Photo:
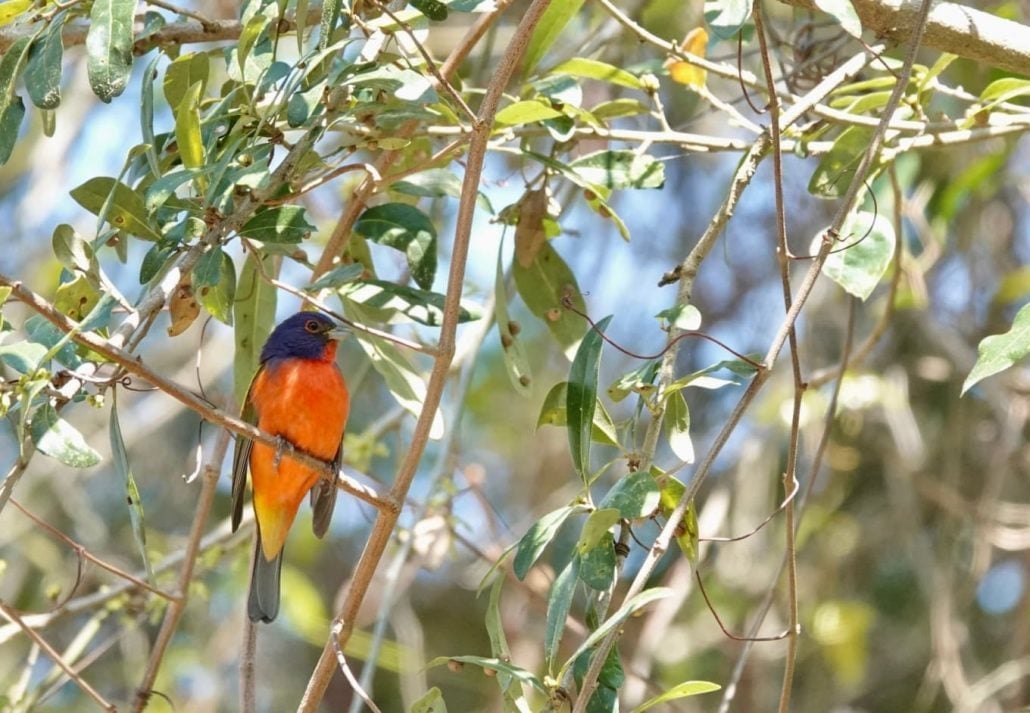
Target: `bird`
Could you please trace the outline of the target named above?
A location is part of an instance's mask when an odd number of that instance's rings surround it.
[[[320,312],[301,312],[286,318],[272,331],[261,351],[258,371],[251,382],[241,410],[241,418],[280,440],[279,448],[252,442],[250,438],[237,437],[232,468],[232,529],[235,533],[242,519],[248,469],[252,480],[252,499],[257,525],[257,533],[248,600],[248,615],[252,622],[272,622],[278,614],[280,598],[280,578],[285,539],[304,497],[310,491],[315,535],[321,539],[330,524],[337,493],[336,484],[323,477],[322,472],[283,453],[283,443],[329,464],[336,474],[341,466],[343,436],[349,412],[349,395],[346,382],[336,362],[337,345],[348,331]]]

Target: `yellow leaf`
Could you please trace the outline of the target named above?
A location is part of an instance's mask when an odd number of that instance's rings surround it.
[[[671,78],[678,83],[697,88],[704,87],[706,79],[706,71],[687,62],[671,58],[666,63]],[[691,30],[686,36],[681,46],[682,51],[704,58],[709,35],[704,28],[698,27]]]
[[[6,2],[0,2],[0,26],[8,24],[12,22],[33,7],[33,0],[9,0]]]

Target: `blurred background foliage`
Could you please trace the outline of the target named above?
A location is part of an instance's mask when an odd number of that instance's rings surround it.
[[[961,391],[983,337],[1008,331],[1030,292],[1030,143],[1017,131],[992,139],[907,149],[895,140],[899,205],[884,171],[870,185],[879,217],[902,216],[898,256],[855,312],[854,343],[883,330],[845,376],[822,469],[811,471],[847,329],[850,296],[829,279],[819,281],[798,323],[800,362],[807,381],[800,423],[800,485],[816,477],[798,534],[798,606],[802,629],[791,709],[799,711],[1003,711],[1027,705],[1027,550],[1030,545],[1030,450],[1027,446],[1028,373],[1022,364]],[[720,203],[743,150],[757,137],[707,97],[720,97],[750,122],[769,123],[747,107],[738,81],[710,74],[700,88],[672,80],[664,54],[619,23],[600,4],[560,3],[571,19],[509,87],[481,187],[463,296],[474,319],[459,325],[457,368],[443,399],[444,438],[431,441],[347,649],[350,665],[383,711],[407,710],[434,685],[451,711],[506,710],[495,679],[474,665],[426,666],[439,656],[493,656],[484,576],[542,516],[584,497],[565,428],[539,424],[546,395],[569,377],[569,359],[587,324],[566,311],[571,341],[532,302],[540,284],[519,282],[518,249],[539,238],[569,265],[591,317],[613,316],[605,334],[628,351],[652,355],[664,348],[675,286],[657,286],[694,245]],[[105,277],[87,297],[117,289],[131,305],[142,295],[140,268],[159,245],[97,223],[105,207],[67,196],[97,175],[143,184],[178,168],[199,169],[168,190],[169,214],[147,210],[161,234],[178,224],[179,240],[151,260],[177,259],[205,231],[204,212],[184,204],[207,187],[203,171],[216,148],[254,155],[316,123],[314,106],[343,102],[337,131],[318,135],[321,158],[303,166],[313,177],[402,148],[395,170],[419,166],[463,131],[460,107],[431,81],[422,58],[391,24],[377,3],[356,3],[362,21],[338,26],[340,81],[355,80],[355,94],[330,96],[340,85],[264,106],[259,92],[218,118],[213,108],[236,81],[252,88],[267,78],[271,60],[296,62],[294,35],[273,33],[277,4],[246,3],[243,17],[268,16],[248,40],[264,68],[249,86],[238,40],[147,49],[143,35],[188,19],[156,2],[141,4],[136,56],[123,95],[102,103],[81,42],[59,56],[60,107],[28,111],[0,173],[1,271],[58,302],[77,272],[55,252],[51,234],[64,222],[91,244]],[[167,602],[82,559],[39,521],[58,529],[94,555],[140,578],[147,574],[109,435],[113,390],[79,399],[59,412],[100,457],[92,467],[74,468],[38,452],[20,472],[18,434],[27,377],[5,351],[0,463],[14,497],[0,512],[0,597],[119,708],[134,697]],[[738,642],[723,634],[693,579],[695,566],[726,628],[744,635],[771,596],[761,634],[777,634],[787,623],[782,514],[746,540],[704,541],[750,532],[781,503],[794,391],[787,359],[783,359],[722,452],[695,503],[700,542],[694,563],[672,547],[650,580],[673,591],[626,622],[620,645],[625,710],[684,681],[736,682],[731,711],[772,710],[781,690],[786,642]],[[251,532],[228,534],[229,485],[221,479],[183,615],[163,659],[149,710],[235,710]],[[376,515],[372,507],[341,496],[330,537],[320,542],[301,521],[287,547],[282,615],[257,640],[258,710],[295,708]],[[142,508],[147,552],[158,586],[173,591],[202,481],[186,478],[214,448],[218,429],[136,378],[118,393],[119,422]],[[743,354],[763,354],[783,320],[771,163],[766,159],[699,274],[691,296],[703,331]],[[347,296],[373,273],[385,284],[445,293],[463,160],[460,146],[440,162],[376,192],[369,205],[417,205],[435,230],[436,274],[358,220],[346,256],[367,271],[332,284],[331,306],[429,344],[438,330]],[[166,310],[135,349],[149,367],[230,410],[239,393],[239,336],[207,301],[175,337]],[[356,338],[342,345],[339,360],[354,400],[345,446],[346,473],[388,487],[410,444],[413,422]],[[498,615],[514,664],[543,678],[549,591],[580,540],[583,516],[572,516],[521,580],[503,559]],[[797,96],[862,48],[827,15],[772,4],[766,10],[776,60]],[[303,289],[364,173],[349,171],[287,204],[304,206],[303,217],[282,214],[304,241],[251,233],[286,283]],[[0,626],[0,701],[11,710],[80,711],[93,704],[10,619]],[[806,256],[836,207],[808,190],[841,126],[812,115],[790,139],[783,180],[791,251]],[[621,446],[593,444],[596,502],[633,469],[650,416],[635,395],[616,402],[607,389],[643,362],[605,345],[596,384]],[[1010,74],[959,57],[939,75],[944,88],[909,93],[906,118],[952,129],[984,110],[981,92]],[[747,377],[722,370],[720,388],[684,388],[689,421],[676,448],[663,436],[653,462],[690,482],[688,448],[704,455],[742,393]],[[444,58],[492,4],[455,1],[439,22],[430,3],[392,3],[433,57]],[[205,52],[210,68],[191,109],[205,122],[199,161],[189,157],[188,116],[169,103],[168,67],[186,52]],[[474,107],[526,3],[516,2],[498,18],[461,67],[455,84]],[[596,194],[584,157],[618,148],[651,157],[662,180],[634,175],[610,196]],[[701,4],[647,0],[622,7],[641,27],[668,40],[705,24]],[[60,12],[84,16],[103,3],[34,4],[0,3],[5,29],[33,33]],[[615,593],[625,589],[665,520],[638,519]],[[684,341],[674,368],[680,377],[733,357],[711,341]],[[12,297],[3,307],[3,348],[32,339],[29,310]],[[629,84],[551,71],[574,58],[591,58],[629,72]],[[571,655],[590,629],[582,586],[573,603],[560,655]],[[856,97],[890,89],[890,72],[874,61],[857,78]],[[517,326],[492,327],[499,252],[510,318]],[[360,711],[349,685],[337,675],[323,709]],[[665,704],[668,710],[720,711],[722,690]],[[733,65],[737,44],[714,36],[697,52]],[[208,20],[239,18],[234,2],[187,4]],[[515,235],[524,200],[535,200],[537,238]],[[725,142],[710,153],[661,132],[689,132]],[[140,135],[141,95],[151,87],[154,139]],[[748,23],[742,66],[760,77],[760,57]],[[1018,2],[978,4],[991,13],[1026,23]],[[240,177],[223,197],[217,221],[243,202]],[[1025,90],[994,110],[1026,121]],[[399,80],[369,79],[355,54],[363,50],[373,71],[411,72]],[[856,109],[845,87],[836,106],[877,118],[882,100]],[[620,142],[588,130],[595,123],[641,134]],[[281,291],[274,312],[280,319],[302,306],[296,296]],[[247,259],[238,239],[223,248],[235,275]],[[526,360],[514,374],[504,355],[515,337]],[[569,110],[615,102],[600,122]],[[306,49],[317,46],[318,8],[312,5]],[[412,353],[410,373],[426,377],[429,361]],[[942,53],[926,49],[919,58],[924,76]],[[249,299],[240,273],[228,301]],[[412,119],[418,126],[412,139],[391,135]],[[126,305],[117,303],[104,329],[116,327]],[[307,12],[309,4],[288,2],[287,17]],[[368,36],[393,42],[377,55]],[[268,170],[250,188],[264,190]]]

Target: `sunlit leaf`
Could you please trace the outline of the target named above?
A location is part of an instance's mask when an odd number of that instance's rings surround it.
[[[567,425],[567,412],[566,408],[567,394],[567,382],[559,382],[552,387],[545,398],[537,422],[537,427],[548,425],[560,427]],[[591,437],[594,442],[618,448],[618,438],[614,423],[601,400],[597,399],[593,416],[593,427],[591,431]]]
[[[873,132],[871,127],[853,126],[844,130],[834,142],[829,152],[822,157],[809,182],[808,191],[814,195],[824,198],[840,198],[845,192],[850,184],[855,169],[862,156],[868,148]]]
[[[359,263],[349,263],[335,268],[324,274],[305,288],[305,291],[312,292],[318,292],[325,289],[335,289],[352,282],[362,277],[365,272],[365,267]]]
[[[24,75],[24,79],[27,91],[34,105],[42,109],[53,109],[59,106],[61,99],[60,84],[62,75],[64,14],[61,13],[52,20],[47,29],[33,43],[29,53]]]
[[[387,323],[400,323],[414,321],[428,326],[439,327],[443,322],[445,295],[381,280],[364,279],[346,283],[338,289],[340,295],[353,302],[361,304],[379,321]],[[467,303],[459,308],[458,321],[462,323],[479,319],[482,310]]]
[[[696,88],[700,88],[705,86],[707,71],[689,62],[674,58],[670,58],[665,65],[669,72],[670,76],[675,82]],[[699,57],[705,57],[708,40],[708,34],[703,27],[697,27],[690,30],[681,45],[683,52]]]
[[[431,289],[437,266],[437,237],[435,227],[427,215],[413,206],[400,203],[388,203],[369,208],[359,217],[354,226],[354,231],[371,241],[399,250],[406,255],[412,277],[422,289]]]
[[[887,217],[866,211],[858,211],[852,215],[845,224],[836,250],[829,255],[823,267],[823,272],[840,285],[849,293],[863,300],[867,299],[879,283],[890,263],[894,252],[896,239],[892,223]],[[820,233],[812,242],[812,254],[818,251],[822,237]]]
[[[438,0],[410,0],[410,5],[418,10],[429,19],[438,22],[446,20],[448,16],[448,6]]]
[[[513,563],[513,572],[520,580],[524,579],[529,570],[555,536],[558,530],[564,522],[577,508],[570,506],[565,506],[549,513],[536,521],[530,529],[519,541]]]
[[[47,352],[47,347],[42,344],[26,341],[3,345],[0,345],[0,362],[13,369],[23,374],[30,373],[37,369]]]
[[[4,2],[0,3],[0,26],[9,24],[33,7],[35,3],[34,0],[7,0]]]
[[[517,126],[555,118],[563,116],[562,112],[541,101],[535,100],[524,100],[506,106],[495,114],[495,122],[500,125],[507,126]]]
[[[675,531],[674,536],[681,550],[690,562],[696,562],[698,554],[698,539],[699,535],[697,523],[696,510],[693,501],[689,505]],[[663,515],[668,518],[677,507],[686,489],[684,484],[674,477],[670,475],[661,474],[657,481],[661,483],[660,500],[660,508]],[[651,470],[657,470],[653,465]]]
[[[447,709],[441,690],[434,686],[414,702],[409,710],[409,713],[447,713]]]
[[[619,510],[615,508],[598,508],[589,514],[585,522],[576,546],[577,553],[582,555],[596,547],[605,535],[610,535],[609,530],[622,518]]]
[[[203,83],[198,81],[189,88],[175,111],[175,134],[180,156],[184,167],[192,169],[198,169],[205,166],[205,150],[201,133],[199,109],[200,96],[203,90]],[[202,174],[198,173],[197,178],[198,188],[203,192],[207,186]]]
[[[317,228],[306,220],[305,210],[302,206],[294,205],[284,205],[270,208],[262,208],[240,229],[239,234],[244,237],[267,243],[281,243],[294,244],[299,243]]]
[[[520,681],[528,684],[541,693],[547,692],[545,686],[535,675],[506,661],[494,658],[467,655],[449,657],[445,656],[438,657],[428,662],[425,667],[430,668],[447,664],[453,662],[475,665],[487,669],[510,675]]]
[[[625,70],[595,59],[577,57],[566,61],[551,70],[550,75],[566,75],[603,81],[634,89],[640,89],[644,86],[639,78]]]
[[[636,472],[623,477],[607,494],[598,506],[600,508],[613,508],[618,510],[622,518],[630,520],[645,518],[651,516],[658,507],[660,500],[660,493],[658,485],[649,472]]]
[[[1010,330],[1002,334],[990,336],[983,339],[978,346],[978,358],[973,368],[963,383],[962,394],[981,380],[1007,369],[1030,354],[1030,303],[1022,307],[1016,315]]]
[[[88,445],[81,433],[59,416],[51,404],[47,403],[36,410],[32,417],[30,431],[36,447],[41,453],[54,458],[60,462],[71,467],[80,468],[90,467],[100,462],[100,454]]]
[[[170,323],[167,332],[170,337],[178,336],[184,332],[190,327],[200,314],[200,308],[193,289],[187,278],[178,285],[169,297],[168,304]]]
[[[693,463],[695,455],[692,440],[690,434],[690,419],[688,406],[681,390],[670,393],[666,401],[666,410],[663,422],[670,448],[679,459],[686,463]]]
[[[597,394],[597,382],[603,343],[602,333],[612,318],[609,316],[599,321],[595,329],[591,329],[581,342],[571,366],[566,393],[566,414],[571,455],[575,466],[584,482],[589,482],[591,473],[590,464],[590,447]]]
[[[848,34],[857,39],[861,37],[862,29],[861,22],[853,5],[851,0],[814,0],[817,7],[824,12],[832,16]]]
[[[721,686],[717,684],[705,681],[686,681],[675,686],[662,694],[649,699],[639,706],[633,709],[632,713],[642,713],[660,704],[687,697],[720,690]]]
[[[234,392],[237,404],[242,405],[252,379],[258,368],[260,351],[274,327],[277,294],[276,288],[261,276],[261,270],[270,277],[275,277],[278,272],[275,258],[271,256],[262,256],[260,268],[255,254],[248,254],[240,274],[236,299],[233,304],[235,348],[234,357]]]
[[[163,92],[168,103],[174,112],[190,90],[195,84],[200,83],[202,93],[207,83],[210,72],[209,59],[207,53],[199,52],[182,54],[171,63],[165,71],[163,82]]]
[[[516,392],[527,397],[530,392],[531,374],[528,355],[526,348],[518,333],[521,329],[510,318],[508,310],[508,298],[501,258],[501,253],[499,250],[495,279],[495,298],[494,303],[496,324],[504,361],[509,378]]]
[[[195,292],[201,303],[210,314],[223,323],[232,325],[233,312],[236,290],[236,273],[234,264],[230,256],[220,248],[214,248],[203,255],[194,272],[194,284]]]
[[[548,4],[535,29],[523,57],[523,72],[528,76],[555,42],[568,23],[579,11],[583,4],[584,0],[554,0]]]
[[[649,155],[627,150],[603,150],[578,158],[569,164],[569,168],[580,176],[584,181],[611,189],[644,188],[659,189],[663,187],[665,182],[664,163]]]
[[[111,177],[94,177],[70,192],[71,197],[87,210],[96,215],[104,214],[107,222],[115,228],[146,240],[159,241],[162,236],[151,224],[142,196],[130,187]]]
[[[85,43],[87,55],[87,70],[90,85],[97,97],[106,102],[121,94],[127,86],[133,62],[133,25],[136,0],[93,0]]]
[[[331,44],[333,33],[338,22],[343,0],[324,0],[322,4],[320,24],[319,49],[324,50]]]
[[[751,16],[752,6],[752,0],[706,0],[704,6],[704,17],[716,38],[725,40],[733,38],[741,29]]]

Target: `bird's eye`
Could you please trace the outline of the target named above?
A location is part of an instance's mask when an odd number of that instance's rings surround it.
[[[306,321],[304,326],[306,331],[313,334],[318,333],[321,331],[320,325],[317,321],[313,320]]]

